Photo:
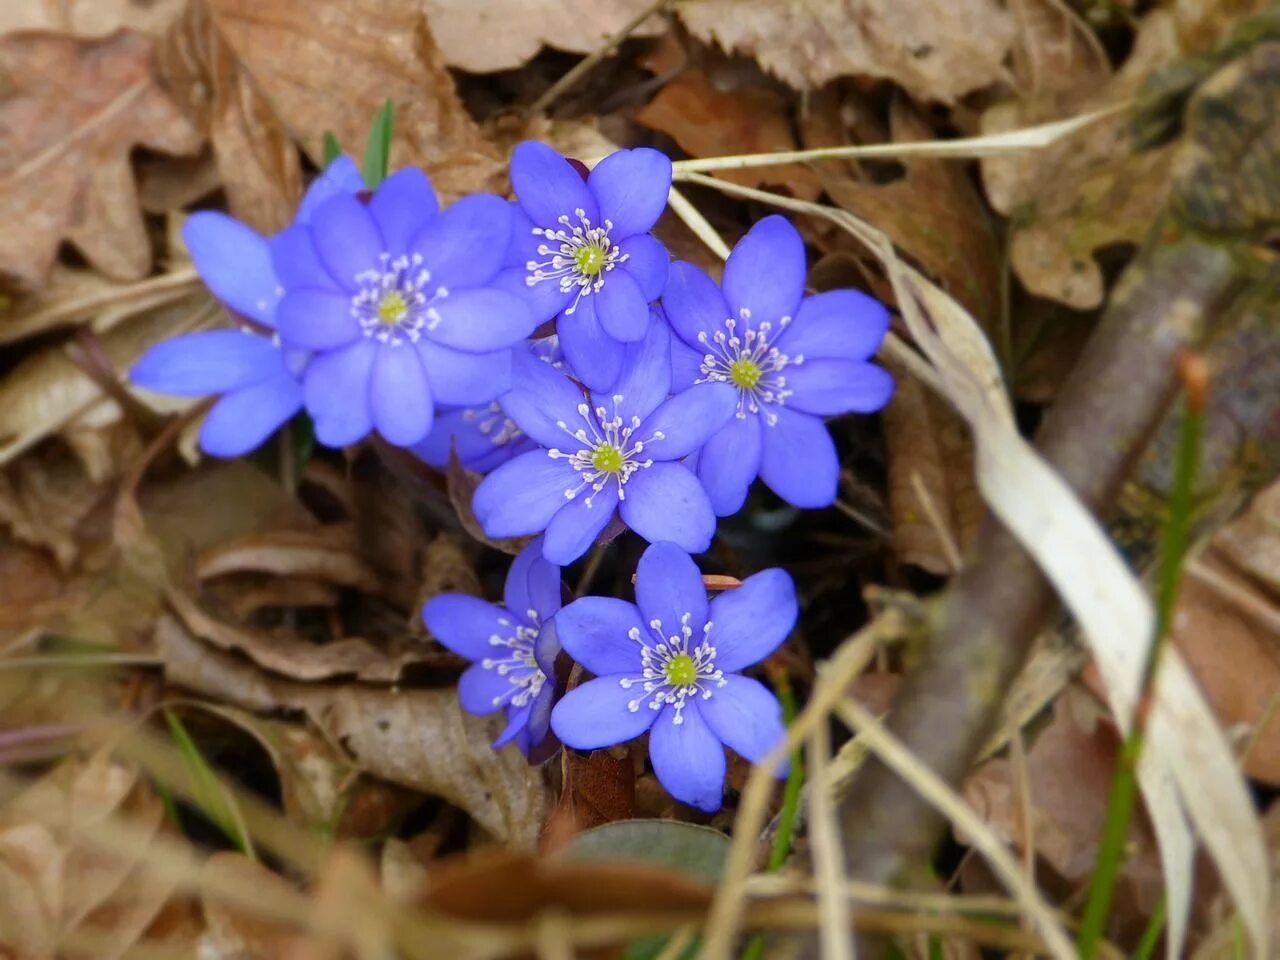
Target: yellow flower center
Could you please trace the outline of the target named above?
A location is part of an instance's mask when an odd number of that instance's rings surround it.
[[[598,470],[611,474],[616,474],[622,469],[624,458],[622,452],[618,447],[607,444],[602,444],[594,450],[591,456],[592,465]]]
[[[378,303],[376,310],[378,321],[383,325],[387,327],[395,326],[404,318],[408,311],[408,305],[403,295],[398,291],[393,290],[384,294]]]
[[[754,389],[762,378],[763,372],[758,364],[750,359],[742,358],[732,362],[729,366],[729,377],[733,384],[742,389]]]
[[[694,683],[698,678],[698,672],[692,657],[686,653],[680,653],[671,658],[664,667],[667,681],[673,686],[677,687],[686,686]]]
[[[578,272],[585,276],[595,276],[599,274],[605,265],[606,259],[603,249],[599,246],[593,244],[579,247],[573,255]]]

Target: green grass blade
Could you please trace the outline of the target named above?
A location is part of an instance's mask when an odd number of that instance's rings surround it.
[[[342,155],[342,149],[340,143],[335,135],[332,131],[325,131],[323,138],[323,161],[326,168],[335,160]]]
[[[207,819],[221,830],[238,850],[252,859],[256,859],[251,841],[243,827],[243,822],[227,792],[178,717],[166,708],[164,715],[172,736],[185,763],[192,787],[192,792],[202,813]]]
[[[387,99],[374,118],[370,131],[365,153],[363,169],[364,180],[368,189],[376,189],[387,176],[394,121],[394,111],[392,101]]]

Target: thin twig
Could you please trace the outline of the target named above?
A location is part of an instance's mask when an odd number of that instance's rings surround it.
[[[660,12],[670,0],[657,0],[605,41],[603,45],[575,65],[540,96],[528,109],[527,114],[534,115],[541,113],[564,92],[571,87],[598,63],[610,54],[650,17]]]

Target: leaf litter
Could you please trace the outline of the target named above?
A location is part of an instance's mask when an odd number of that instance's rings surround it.
[[[891,519],[891,538],[848,531],[848,515],[804,521],[756,499],[716,547],[716,568],[736,577],[771,562],[835,571],[807,585],[798,657],[777,658],[800,691],[813,784],[847,771],[811,731],[833,711],[876,753],[894,748],[857,710],[839,708],[835,677],[890,691],[916,655],[910,642],[867,643],[890,617],[866,606],[862,585],[890,582],[923,597],[968,562],[984,502],[1025,540],[1082,627],[1084,647],[1055,634],[1032,659],[985,758],[971,771],[957,841],[1007,867],[1016,853],[1036,869],[1013,886],[1025,918],[1060,952],[1058,917],[1089,877],[1115,756],[1115,728],[1128,720],[1151,604],[1113,545],[1133,524],[1150,540],[1163,495],[1148,459],[1122,522],[1104,531],[1025,444],[1002,383],[1037,411],[1053,387],[1023,391],[1018,352],[1033,324],[1093,323],[1129,253],[1164,206],[1176,145],[1138,150],[1122,112],[1040,149],[913,156],[911,145],[1014,131],[1130,101],[1153,73],[1218,43],[1248,4],[1178,4],[1097,25],[1053,0],[894,3],[682,0],[670,15],[648,3],[459,5],[440,1],[315,6],[290,0],[10,4],[0,22],[0,197],[21,229],[0,246],[0,538],[0,672],[0,944],[20,957],[49,955],[61,945],[105,957],[160,944],[212,956],[421,954],[422,944],[390,921],[437,923],[459,956],[561,950],[596,922],[614,944],[704,921],[715,875],[724,881],[706,928],[708,956],[724,956],[737,923],[820,930],[834,957],[836,895],[746,900],[745,874],[768,853],[760,832],[781,801],[758,771],[731,775],[730,808],[713,822],[733,835],[727,864],[701,880],[674,854],[641,871],[610,863],[634,855],[637,841],[607,841],[600,867],[567,867],[533,850],[572,847],[578,831],[604,823],[657,831],[641,848],[676,849],[698,815],[661,794],[639,751],[568,752],[544,767],[488,746],[499,730],[460,711],[453,686],[462,663],[435,643],[416,617],[425,599],[453,591],[492,598],[516,543],[489,541],[468,511],[475,480],[458,468],[435,473],[380,449],[316,455],[290,435],[248,462],[216,467],[174,441],[200,412],[119,384],[146,347],[178,332],[226,325],[169,235],[193,207],[220,207],[268,232],[285,225],[330,133],[358,153],[370,116],[389,97],[397,107],[391,166],[422,165],[445,197],[503,187],[506,151],[532,134],[590,161],[619,145],[651,144],[699,159],[879,143],[904,151],[897,165],[809,156],[690,178],[686,223],[716,251],[743,231],[756,187],[823,204],[800,222],[810,243],[871,292],[893,299],[918,354],[889,348],[900,391],[876,431],[837,424],[846,475]],[[1256,818],[1278,780],[1273,439],[1258,391],[1273,330],[1264,298],[1250,306],[1218,369],[1221,428],[1209,438],[1213,481],[1155,697],[1143,781],[1147,803],[1108,936],[1132,947],[1164,893],[1171,913],[1168,946],[1220,957],[1241,935],[1263,938],[1276,853]],[[162,702],[212,719],[192,727],[197,749],[212,751],[230,729],[268,757],[269,777],[244,756],[216,753],[235,789],[275,795],[282,815],[341,842],[299,885],[299,877],[224,851],[168,808],[165,782],[80,732],[114,717],[143,721]],[[573,115],[520,116],[571,59],[543,48],[588,55],[650,8],[623,43],[577,82]],[[835,845],[826,793],[811,801],[800,844]],[[625,537],[572,578],[622,581]],[[967,894],[989,890],[994,876],[969,861],[948,878]],[[1194,843],[1205,843],[1219,878],[1191,876]],[[128,857],[98,836],[121,822],[137,845]],[[342,843],[349,839],[381,858],[382,880]],[[235,887],[265,890],[266,909],[236,898]],[[509,925],[542,915],[530,941]],[[975,941],[950,931],[947,949],[973,950]],[[691,245],[679,254],[711,265],[716,258]],[[863,221],[886,235],[867,251]],[[82,848],[69,822],[95,838]]]

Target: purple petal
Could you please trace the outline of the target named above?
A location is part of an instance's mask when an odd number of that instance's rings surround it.
[[[319,355],[308,366],[304,381],[304,395],[307,409],[314,419],[317,439],[327,446],[340,447],[360,440],[372,430],[372,418],[369,401],[369,381],[378,350],[374,341],[363,337],[346,348]]]
[[[579,447],[570,434],[584,424],[579,408],[588,401],[581,390],[562,373],[527,350],[516,351],[512,361],[512,388],[500,401],[504,410],[526,434],[546,448],[562,449],[568,446]]]
[[[766,408],[777,417],[776,423],[762,425],[763,448],[760,475],[766,484],[781,498],[796,507],[815,508],[830,506],[836,498],[839,478],[839,463],[835,447],[823,421],[811,415],[793,411],[775,405]]]
[[[339,293],[340,289],[319,258],[309,228],[296,222],[268,240],[273,265],[281,286],[286,290],[308,287]]]
[[[602,407],[623,417],[625,423],[635,417],[644,420],[666,399],[670,391],[671,378],[669,336],[666,326],[655,318],[643,340],[627,345],[620,376],[607,394],[602,391],[593,394],[593,406]]]
[[[618,245],[627,258],[620,267],[636,280],[647,302],[657,300],[663,293],[669,273],[670,257],[664,245],[650,234],[638,234],[624,239]]]
[[[637,434],[643,437],[661,433],[663,437],[645,443],[643,450],[646,456],[659,460],[674,460],[683,458],[701,447],[712,437],[724,429],[734,417],[738,404],[738,391],[727,383],[710,383],[693,387],[668,399],[646,418]]]
[[[698,701],[698,709],[713,734],[742,757],[754,763],[760,763],[785,738],[785,729],[780,702],[770,691],[754,679],[735,674],[725,676],[725,685],[714,688],[711,698]],[[785,768],[779,773],[785,777]]]
[[[549,731],[551,711],[555,701],[554,694],[554,684],[548,682],[529,706],[529,716],[526,729],[526,735],[522,750],[527,756],[530,749],[536,747],[545,740]]]
[[[538,325],[549,320],[556,316],[569,305],[572,294],[561,291],[557,283],[549,282],[540,282],[531,286],[526,283],[528,272],[523,266],[517,267],[506,267],[498,272],[491,284],[495,288],[503,290],[519,297],[525,302]]]
[[[866,360],[878,350],[889,328],[890,314],[884,304],[857,290],[836,290],[805,298],[791,324],[773,343],[784,353],[793,356],[799,354],[806,358],[835,358],[851,360]]]
[[[336,282],[346,290],[353,293],[361,287],[355,280],[356,276],[367,270],[378,268],[380,254],[384,252],[382,237],[367,207],[353,195],[340,192],[318,205],[314,213],[311,227],[313,240],[320,258]]]
[[[494,712],[502,707],[507,696],[513,689],[509,676],[499,675],[496,670],[484,668],[479,662],[466,669],[459,680],[458,689],[459,702],[465,711],[477,715],[483,715]]]
[[[413,453],[431,465],[442,469],[448,466],[451,453],[456,450],[459,459],[466,468],[487,474],[488,469],[479,469],[473,464],[483,461],[494,452],[512,444],[498,445],[494,438],[501,435],[501,425],[505,418],[501,410],[492,411],[486,406],[441,412],[437,409],[431,430],[422,440],[412,446]],[[488,432],[480,430],[480,423],[496,421]]]
[[[879,410],[887,403],[893,392],[894,381],[887,371],[875,365],[861,361],[838,359],[806,359],[803,363],[786,367],[784,372],[787,389],[793,392],[786,400],[788,406],[802,412],[823,416],[833,416],[852,412],[867,413]]]
[[[586,669],[599,676],[611,674],[637,674],[642,671],[640,651],[642,643],[628,635],[633,630],[646,639],[650,636],[640,611],[635,605],[616,598],[589,596],[571,602],[556,616],[556,631],[563,649]]]
[[[501,267],[510,244],[512,219],[511,204],[492,194],[477,194],[461,198],[441,214],[427,221],[412,241],[411,250],[421,254],[431,276],[431,286],[443,286],[452,291],[491,283]]]
[[[550,458],[544,450],[524,454],[504,464],[484,479],[476,490],[472,505],[474,513],[487,534],[492,537],[522,536],[542,531],[567,500],[564,493],[577,485],[577,473],[563,460]]]
[[[641,735],[649,728],[657,715],[645,702],[638,673],[629,687],[623,687],[620,682],[623,678],[617,675],[605,676],[589,681],[568,692],[552,710],[551,728],[564,744],[577,749],[596,749],[623,743]],[[641,701],[634,710],[629,707],[639,697]]]
[[[795,315],[800,306],[806,275],[805,251],[802,239],[792,224],[781,216],[774,215],[757,222],[735,247],[726,263],[722,284],[724,295],[733,316],[748,319],[753,325],[765,321],[777,324],[781,317]]]
[[[559,640],[556,617],[552,617],[541,624],[537,638],[534,643],[534,657],[546,676],[553,678],[556,674],[555,665],[562,648]]]
[[[635,473],[626,486],[626,496],[619,509],[622,519],[630,528],[650,542],[670,541],[690,553],[700,553],[708,549],[715,531],[716,521],[714,512],[705,492],[693,474],[680,463],[656,463]]]
[[[480,661],[492,655],[494,647],[490,642],[491,637],[497,635],[505,638],[512,633],[510,614],[498,606],[475,597],[463,594],[449,593],[436,596],[425,604],[422,611],[423,619],[432,636],[446,648],[472,661]]]
[[[415,346],[427,375],[430,391],[436,403],[472,405],[489,402],[507,391],[511,386],[512,350],[507,349],[486,353],[461,352],[421,339]]]
[[[277,308],[277,323],[281,337],[292,344],[312,350],[330,350],[352,342],[361,336],[360,325],[351,313],[351,298],[347,294],[316,289],[299,289],[286,294]]]
[[[643,337],[650,321],[650,310],[646,299],[638,283],[624,270],[616,269],[610,272],[601,289],[590,297],[601,325],[609,335],[623,342],[635,342]]]
[[[523,549],[512,562],[506,578],[504,592],[504,603],[508,610],[519,617],[529,619],[528,614],[531,609],[536,612],[538,620],[544,621],[555,614],[561,607],[561,577],[559,567],[543,559],[540,540],[534,540]]]
[[[661,621],[664,637],[678,633],[686,615],[694,636],[691,645],[696,646],[702,639],[701,630],[707,619],[708,602],[701,571],[687,553],[672,543],[660,542],[647,547],[639,562],[636,573],[636,593],[637,603],[646,623],[655,620]]]
[[[391,175],[377,188],[368,204],[368,209],[382,237],[384,250],[394,258],[408,251],[411,240],[425,222],[434,217],[438,209],[438,202],[434,191],[426,175],[419,168],[407,167]]]
[[[612,222],[611,235],[620,238],[647,232],[653,227],[666,207],[672,180],[672,164],[669,158],[657,150],[642,147],[614,152],[599,162],[589,175],[587,185],[598,202],[601,220]]]
[[[533,706],[531,702],[522,707],[509,708],[507,714],[508,724],[491,745],[492,749],[499,750],[526,731]]]
[[[626,353],[626,346],[603,331],[588,298],[584,298],[572,314],[561,314],[557,322],[557,330],[564,354],[573,374],[590,389],[604,393],[612,390],[620,375]]]
[[[697,476],[706,490],[717,516],[728,516],[738,511],[745,502],[751,483],[759,473],[762,455],[762,425],[759,416],[748,415],[743,418],[733,417],[724,428],[710,439],[700,452],[697,467]]]
[[[509,347],[532,333],[534,325],[529,309],[521,298],[502,290],[480,287],[450,291],[448,296],[436,299],[431,306],[440,319],[427,333],[427,337],[439,344],[468,352],[483,353]]]
[[[556,227],[558,218],[563,215],[574,215],[575,210],[581,209],[593,224],[599,223],[597,204],[582,177],[561,155],[545,144],[535,141],[524,141],[514,148],[510,165],[510,179],[522,207],[535,225],[543,228]]]
[[[250,227],[222,213],[204,211],[192,214],[182,228],[183,240],[204,283],[216,297],[234,311],[269,326],[273,325],[274,310],[280,295],[279,286],[267,241]]]
[[[704,271],[689,262],[679,261],[671,265],[666,287],[663,294],[663,308],[669,322],[679,338],[702,355],[705,351],[699,340],[700,335],[712,336],[715,332],[724,330],[725,321],[732,315],[719,286]]]
[[[655,774],[666,790],[678,800],[709,813],[719,810],[722,804],[727,764],[723,747],[700,714],[700,703],[690,699],[680,713],[681,723],[675,723],[676,713],[673,706],[665,706],[651,729],[649,747]]]
[[[786,572],[777,568],[771,568],[748,577],[742,585],[717,596],[710,602],[709,619],[713,625],[710,638],[717,651],[715,666],[727,673],[739,671],[762,660],[779,647],[794,627],[798,614],[794,583]]]
[[[671,337],[672,391],[677,393],[685,391],[695,385],[703,376],[701,369],[704,352],[692,349],[678,337]]]
[[[379,348],[370,383],[370,409],[374,424],[382,436],[390,443],[397,446],[408,446],[421,440],[431,428],[433,417],[433,401],[418,353],[406,343],[399,346],[384,345]]]
[[[302,388],[293,377],[284,375],[227,393],[211,409],[201,428],[199,442],[201,449],[212,456],[227,457],[240,456],[257,447],[300,409],[302,402]]]
[[[584,554],[613,516],[618,500],[616,484],[609,484],[597,493],[588,488],[578,491],[576,496],[557,511],[546,527],[543,549],[544,558],[565,567]]]
[[[226,392],[286,374],[281,351],[263,336],[235,330],[215,330],[184,335],[160,342],[148,349],[132,368],[129,375],[131,382],[148,390],[184,396],[201,396]]]
[[[339,193],[354,194],[367,188],[358,166],[350,156],[343,155],[334,159],[322,174],[313,181],[304,195],[295,218],[296,223],[309,224],[317,207],[331,197]]]

